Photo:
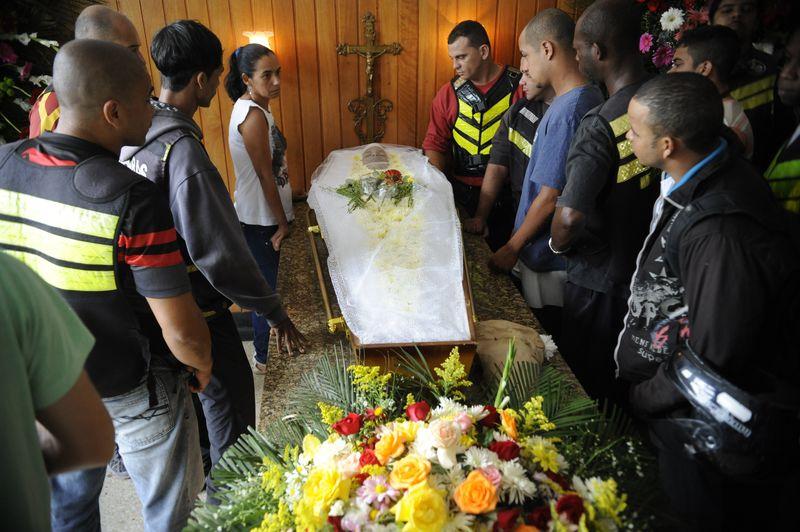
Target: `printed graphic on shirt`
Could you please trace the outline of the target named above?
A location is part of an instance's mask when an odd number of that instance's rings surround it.
[[[652,266],[662,265],[660,269],[653,268],[633,283],[625,327],[630,333],[638,355],[647,361],[659,363],[665,360],[677,347],[678,336],[688,334],[688,329],[680,328],[677,335],[669,334],[673,328],[665,325],[673,318],[673,314],[684,306],[684,289],[679,280],[668,272],[664,260],[664,252],[666,245],[666,237],[662,234],[656,247],[658,254]]]
[[[270,140],[272,156],[272,169],[278,186],[281,187],[287,185],[289,181],[288,173],[288,169],[286,161],[286,152],[287,144],[285,138],[277,126],[272,125],[270,132]]]

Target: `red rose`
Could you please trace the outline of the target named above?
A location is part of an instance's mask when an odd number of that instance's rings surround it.
[[[531,513],[529,513],[526,518],[526,522],[542,530],[546,530],[551,519],[552,518],[550,508],[546,506],[536,507]]]
[[[495,407],[490,405],[485,405],[484,410],[489,412],[489,414],[480,420],[479,424],[485,427],[492,428],[498,426],[500,423],[500,417]]]
[[[359,467],[362,468],[367,465],[379,465],[379,461],[373,449],[366,448],[362,452],[359,461]]]
[[[567,518],[571,523],[576,524],[579,522],[580,518],[584,511],[583,501],[581,497],[575,494],[563,494],[558,500],[556,504],[556,511],[559,516],[566,515]]]
[[[332,428],[341,435],[350,435],[358,433],[360,431],[362,423],[362,418],[359,414],[351,413],[344,418],[332,425]]]
[[[425,401],[421,401],[409,405],[406,409],[406,414],[408,418],[412,421],[425,421],[430,413],[431,407]]]
[[[557,484],[565,491],[569,490],[570,486],[568,480],[562,476],[550,471],[546,471],[545,474],[548,478]]]
[[[509,461],[517,458],[520,454],[520,448],[514,441],[493,441],[488,448],[497,454],[500,459],[504,461]]]
[[[369,474],[365,473],[359,473],[355,475],[352,478],[356,483],[361,484],[369,477]]]
[[[498,509],[497,514],[497,519],[493,528],[493,532],[505,532],[514,530],[521,512],[521,507],[516,507],[514,508],[506,508]]]
[[[343,528],[341,526],[342,516],[328,516],[327,521],[328,523],[332,525],[335,532],[342,532]]]
[[[402,176],[401,172],[395,169],[389,169],[385,171],[385,176],[391,178],[398,178],[402,177]]]

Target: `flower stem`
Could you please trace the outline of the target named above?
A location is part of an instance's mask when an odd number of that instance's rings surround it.
[[[22,88],[15,85],[13,85],[13,88],[18,90],[20,92],[26,96],[30,98],[31,96],[31,94],[22,89]]]
[[[22,131],[16,127],[6,116],[4,113],[0,112],[0,115],[5,121],[7,123],[18,133],[19,133]]]
[[[507,355],[506,358],[501,379],[498,385],[498,388],[494,403],[495,408],[500,407],[505,393],[511,368],[513,364],[516,353],[515,342],[515,338],[512,338],[509,342]]]

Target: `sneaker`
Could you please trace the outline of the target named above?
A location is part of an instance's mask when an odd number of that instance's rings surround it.
[[[118,447],[115,447],[115,451],[112,457],[107,466],[107,470],[114,476],[118,478],[126,479],[130,478],[118,449]]]

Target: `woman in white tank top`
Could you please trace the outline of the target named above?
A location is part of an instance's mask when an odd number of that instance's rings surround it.
[[[237,49],[229,59],[229,72],[225,81],[226,89],[234,104],[229,125],[228,141],[236,179],[234,199],[235,207],[250,249],[268,283],[276,290],[280,244],[289,234],[289,224],[293,219],[291,188],[289,184],[286,160],[286,142],[269,109],[269,102],[280,95],[280,65],[274,52],[261,45],[250,44]],[[270,327],[266,319],[253,313],[254,340],[256,372],[265,373],[269,345]]]

